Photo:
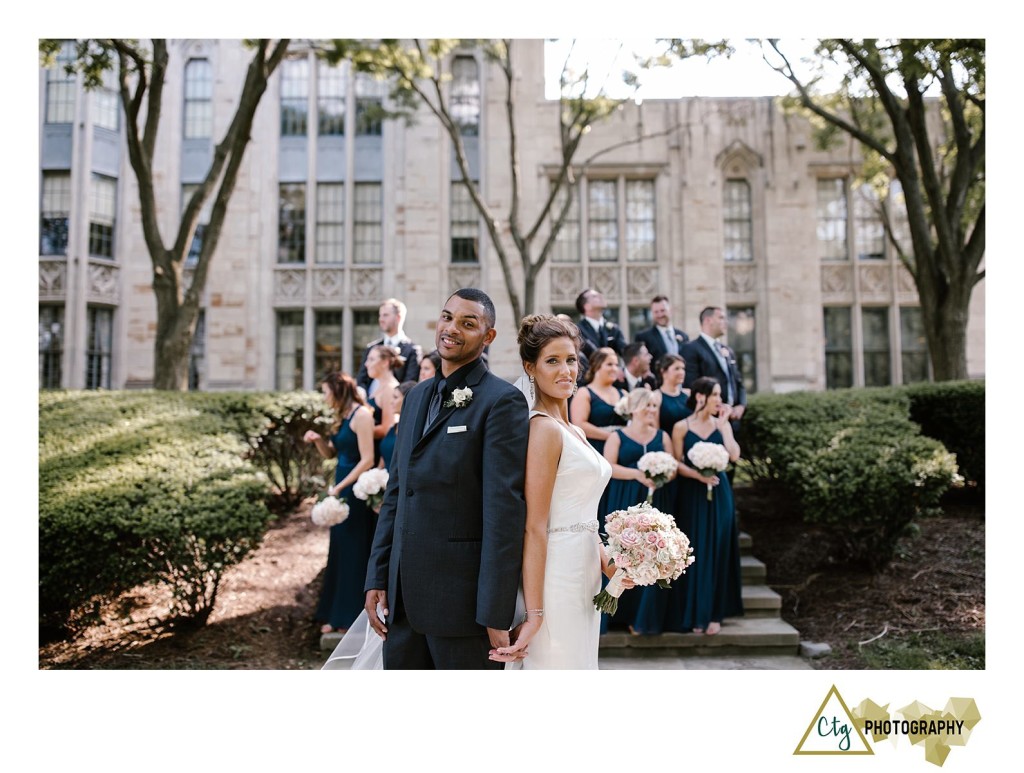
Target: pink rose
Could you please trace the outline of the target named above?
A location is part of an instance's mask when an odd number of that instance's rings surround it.
[[[659,540],[657,533],[653,532],[648,532],[646,535],[646,541],[653,545],[657,545]]]
[[[664,537],[659,537],[657,540],[657,545],[659,549],[665,549],[667,546],[667,542]]]
[[[633,526],[628,526],[620,533],[620,543],[625,547],[634,547],[640,543],[640,535]]]

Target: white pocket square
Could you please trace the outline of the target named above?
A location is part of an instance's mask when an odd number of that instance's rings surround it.
[[[463,432],[467,431],[467,426],[463,425],[464,426],[451,426],[447,427],[447,433],[450,434]]]

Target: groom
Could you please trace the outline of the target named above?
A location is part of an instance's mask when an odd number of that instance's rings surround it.
[[[435,342],[442,361],[441,373],[408,392],[389,470],[390,477],[376,527],[365,583],[366,607],[370,623],[384,639],[384,669],[446,669],[501,668],[504,664],[488,660],[489,649],[508,645],[520,575],[525,522],[524,476],[528,429],[526,400],[518,389],[490,373],[479,356],[495,337],[495,310],[491,299],[479,289],[463,288],[447,299],[437,323]],[[387,621],[382,624],[375,613],[379,602]]]

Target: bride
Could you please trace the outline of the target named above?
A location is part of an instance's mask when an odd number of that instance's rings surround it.
[[[610,577],[614,573],[598,535],[597,509],[600,497],[611,475],[611,466],[593,449],[580,429],[568,422],[568,401],[576,389],[580,335],[574,324],[549,315],[531,315],[523,319],[518,336],[521,359],[529,380],[528,401],[532,404],[525,484],[527,511],[522,578],[526,617],[510,646],[492,650],[490,658],[512,665],[521,660],[523,669],[597,669],[600,615],[592,600],[601,588],[601,572]]]

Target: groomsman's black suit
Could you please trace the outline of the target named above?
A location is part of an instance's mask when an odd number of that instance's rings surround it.
[[[431,664],[403,662],[398,637],[407,635],[408,628],[426,636],[435,665],[442,668],[502,667],[487,660],[489,644],[486,628],[506,630],[512,625],[520,579],[525,520],[524,476],[528,433],[528,410],[523,392],[491,373],[479,359],[460,368],[447,378],[442,401],[447,402],[455,388],[470,387],[472,399],[465,407],[442,407],[433,423],[425,427],[429,405],[441,376],[419,383],[405,398],[402,421],[389,471],[390,477],[378,519],[364,589],[385,589],[389,607],[388,632],[384,647],[385,668],[424,668]]]
[[[632,388],[648,388],[652,390],[657,389],[657,380],[653,375],[649,374],[638,379],[636,383]],[[614,387],[627,391],[631,391],[628,380],[625,376],[623,379],[613,382]]]
[[[667,353],[666,344],[660,330],[655,326],[637,332],[634,340],[644,343],[652,357],[652,362],[656,363]],[[683,346],[690,340],[685,332],[672,328],[671,333],[676,342],[679,352],[681,356]]]
[[[409,339],[398,344],[400,355],[406,359],[403,366],[394,371],[396,378],[400,383],[407,380],[418,381],[420,368],[419,362],[422,357],[422,348]],[[361,365],[356,378],[356,384],[368,390],[372,380],[366,371],[366,360],[372,348],[383,343],[385,339],[382,337],[371,342],[364,351]]]
[[[696,379],[707,376],[715,379],[720,383],[723,402],[728,402],[730,380],[733,386],[733,395],[732,406],[746,405],[746,392],[734,353],[729,347],[722,345],[728,370],[724,370],[708,342],[699,334],[695,339],[687,343],[682,349],[686,369],[683,387],[689,388]],[[738,437],[739,420],[730,421],[734,431]]]
[[[590,342],[595,348],[608,347],[613,349],[620,357],[627,345],[620,327],[614,322],[603,320],[599,330],[595,331],[593,325],[584,317],[580,317],[576,323],[584,340]]]

